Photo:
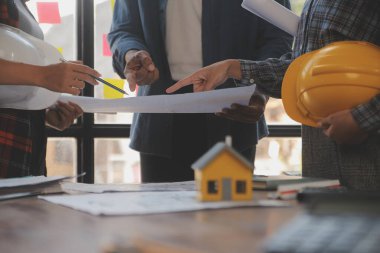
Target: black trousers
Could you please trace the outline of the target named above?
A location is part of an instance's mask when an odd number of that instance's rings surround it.
[[[208,149],[207,139],[206,114],[175,114],[173,118],[173,138],[172,142],[173,150],[171,158],[164,157],[151,154],[140,153],[141,169],[141,176],[142,182],[170,182],[194,180],[194,172],[191,165],[205,153]],[[254,161],[254,157],[256,148],[252,147],[240,153],[250,161]]]

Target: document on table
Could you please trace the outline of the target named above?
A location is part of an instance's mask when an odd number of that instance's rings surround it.
[[[272,24],[278,27],[291,35],[295,36],[297,32],[299,20],[301,18],[294,13],[280,4],[272,0],[243,0],[242,7],[267,21]]]
[[[71,101],[79,105],[87,113],[103,113],[126,112],[149,113],[211,113],[220,112],[223,108],[230,107],[232,103],[248,105],[250,98],[255,90],[255,85],[250,86],[222,89],[203,92],[182,94],[166,95],[143,96],[137,97],[131,97],[119,99],[101,99],[86,97],[63,95],[58,99],[64,102]]]
[[[48,177],[42,176],[33,176],[29,177],[12,178],[4,179],[0,179],[0,189],[9,189],[7,188],[30,186],[43,184],[55,182],[68,178],[69,177],[63,176],[52,176]]]
[[[0,179],[0,200],[4,200],[23,197],[33,196],[39,194],[59,193],[63,191],[62,190],[60,184],[63,180],[72,178],[73,177],[61,176],[52,176],[48,177],[42,176],[32,176],[30,177],[13,178],[5,179]]]
[[[40,196],[40,198],[49,202],[67,207],[95,215],[104,215],[108,216],[117,215],[135,215],[178,212],[211,209],[215,209],[239,207],[281,207],[288,206],[288,204],[280,201],[274,200],[244,201],[240,202],[236,201],[208,202],[200,202],[196,200],[196,191],[167,191],[165,192],[135,192],[113,193],[94,194],[50,196]]]
[[[91,184],[77,183],[65,182],[61,184],[62,190],[67,193],[96,193],[115,192],[119,192],[154,191],[195,191],[195,181],[187,181],[185,182],[161,183],[154,183],[132,184]]]

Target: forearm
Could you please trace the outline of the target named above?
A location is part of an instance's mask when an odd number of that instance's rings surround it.
[[[125,77],[123,72],[126,64],[125,60],[125,56],[128,51],[133,50],[143,50],[147,51],[144,39],[144,35],[142,27],[142,23],[140,21],[140,11],[139,1],[131,0],[127,0],[123,1],[116,1],[115,6],[112,23],[110,31],[108,35],[108,39],[113,55],[113,66],[115,71],[123,78]]]
[[[281,96],[282,81],[286,71],[291,62],[292,55],[293,54],[289,53],[285,55],[278,59],[268,59],[264,61],[252,61],[240,60],[241,72],[241,85],[244,86],[256,84],[258,89],[263,93],[272,97],[280,98]]]
[[[43,71],[42,70],[43,67],[39,66],[9,61],[0,59],[0,85],[27,85],[42,86],[40,81],[42,78],[41,76]]]

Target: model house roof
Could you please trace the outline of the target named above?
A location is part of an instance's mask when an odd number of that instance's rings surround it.
[[[195,170],[202,170],[211,162],[221,153],[224,151],[228,152],[234,156],[243,163],[246,167],[248,169],[252,168],[252,164],[245,158],[237,152],[234,149],[222,142],[216,143],[213,147],[194,163],[192,164],[192,168]]]

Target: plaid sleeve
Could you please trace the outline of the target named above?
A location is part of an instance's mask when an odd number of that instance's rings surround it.
[[[277,59],[273,58],[268,59],[264,61],[258,61],[240,60],[241,70],[242,74],[241,85],[242,86],[252,85],[254,83],[257,85],[259,90],[264,93],[273,97],[281,98],[281,91],[282,81],[286,71],[288,67],[292,61],[292,53],[290,52]]]
[[[366,104],[362,104],[358,106],[351,110],[351,112],[354,118],[359,125],[360,128],[367,132],[371,132],[373,131],[380,130],[380,94],[376,96]]]

